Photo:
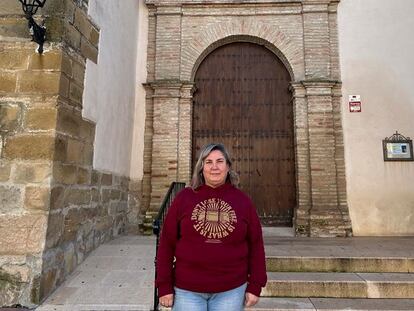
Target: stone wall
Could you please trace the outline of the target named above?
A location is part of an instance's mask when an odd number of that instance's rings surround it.
[[[56,125],[56,99],[55,95],[59,90],[59,53],[51,53],[44,65],[49,69],[38,70],[40,56],[34,52],[34,44],[4,44],[0,53],[2,76],[8,76],[8,83],[1,83],[0,90],[2,97],[0,104],[1,132],[1,153],[2,173],[0,189],[2,193],[0,211],[0,244],[2,280],[5,291],[1,291],[0,305],[34,301],[38,299],[39,282],[42,266],[42,253],[44,245],[49,208],[50,186],[52,178],[53,160],[62,156],[55,152],[55,143],[61,143],[57,139],[54,129]]]
[[[297,234],[308,236],[346,236],[352,234],[346,199],[346,186],[344,170],[344,159],[341,117],[338,100],[341,96],[337,31],[337,6],[340,0],[307,0],[289,1],[277,0],[258,3],[254,0],[239,2],[220,0],[197,1],[183,0],[146,0],[149,11],[147,109],[144,168],[144,205],[150,211],[156,211],[171,181],[189,181],[191,173],[191,126],[192,90],[195,73],[206,55],[221,45],[241,41],[256,43],[264,46],[277,55],[285,65],[292,78],[294,121],[297,189],[297,205],[294,222]]]
[[[49,41],[45,46],[44,55],[35,53],[36,44],[28,41],[26,22],[21,13],[20,4],[7,0],[0,10],[0,35],[2,39],[0,50],[0,260],[0,307],[18,304],[30,307],[37,304],[50,294],[85,257],[90,251],[111,238],[126,231],[129,197],[134,198],[137,192],[136,185],[132,185],[130,194],[129,177],[93,170],[93,162],[95,124],[81,117],[86,58],[96,62],[98,53],[99,29],[91,22],[86,13],[86,2],[50,0],[41,13],[45,16]],[[130,207],[135,205],[137,200],[131,200]]]

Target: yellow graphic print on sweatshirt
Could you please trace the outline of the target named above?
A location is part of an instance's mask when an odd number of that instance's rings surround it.
[[[235,212],[231,206],[226,202],[217,198],[210,198],[199,203],[194,207],[191,218],[195,230],[201,235],[207,239],[206,242],[215,243],[220,243],[222,238],[224,238],[231,234],[234,230],[237,222],[237,217]]]

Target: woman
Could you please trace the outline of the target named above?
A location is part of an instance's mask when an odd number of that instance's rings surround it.
[[[237,174],[231,169],[231,161],[228,153],[222,144],[209,144],[202,149],[196,166],[190,187],[183,190],[177,195],[170,208],[163,226],[157,258],[157,283],[160,305],[168,307],[173,306],[173,311],[243,311],[243,305],[252,306],[258,302],[261,290],[266,284],[265,258],[261,226],[256,210],[248,196],[236,188],[238,180]]]

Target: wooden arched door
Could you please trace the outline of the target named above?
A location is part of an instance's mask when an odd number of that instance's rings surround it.
[[[291,226],[294,209],[296,205],[295,174],[292,97],[289,90],[290,76],[285,66],[276,55],[261,45],[243,42],[236,42],[219,47],[205,58],[196,72],[195,81],[196,91],[194,95],[192,139],[192,150],[193,168],[201,146],[214,141],[224,143],[231,153],[235,169],[240,175],[240,188],[249,194],[256,206],[263,225]]]

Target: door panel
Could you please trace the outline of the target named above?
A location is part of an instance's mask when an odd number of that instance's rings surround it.
[[[296,203],[294,146],[293,145],[293,113],[289,88],[290,76],[284,65],[273,53],[262,46],[250,43],[240,42],[220,47],[207,56],[198,69],[195,80],[197,90],[194,95],[193,120],[193,168],[201,147],[207,143],[216,142],[223,143],[230,151],[233,162],[233,168],[240,174],[240,188],[252,198],[262,222],[265,225],[291,226],[293,213]]]

